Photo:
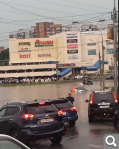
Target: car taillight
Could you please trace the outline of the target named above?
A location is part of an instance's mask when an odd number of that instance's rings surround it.
[[[92,93],[90,100],[90,104],[93,104],[93,97],[94,93]]]
[[[35,117],[35,115],[29,114],[25,114],[20,118],[24,119],[28,120],[26,119],[31,119]]]
[[[117,102],[118,104],[118,101],[114,92],[113,93],[114,98],[116,104]]]
[[[44,105],[46,103],[44,102],[39,102],[39,105]]]
[[[64,115],[63,114],[63,110],[62,112],[61,110],[56,113],[60,116]]]
[[[72,110],[70,111],[76,111],[78,110],[74,107],[70,109]]]

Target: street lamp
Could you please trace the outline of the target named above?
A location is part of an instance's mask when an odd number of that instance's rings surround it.
[[[56,58],[56,68],[57,80],[58,82],[58,61],[57,61],[60,55],[61,53],[62,55],[62,52],[58,54],[57,58],[53,56],[52,57]]]
[[[97,42],[99,53],[99,62],[100,74],[100,90],[102,90],[102,86],[101,73],[101,62],[100,49],[98,44]],[[95,43],[92,39],[88,39],[91,41]]]
[[[102,71],[103,75],[102,76],[103,88],[103,92],[105,89],[105,84],[104,71],[104,50],[105,48],[103,44],[103,36],[101,30],[98,28],[97,27],[95,24],[93,24],[100,32],[102,39],[102,67],[103,65],[102,69],[103,67]]]

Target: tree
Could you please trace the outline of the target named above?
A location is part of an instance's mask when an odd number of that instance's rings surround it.
[[[3,62],[0,62],[0,66],[8,66],[9,64],[9,48],[6,49],[0,53],[0,60],[2,61],[3,60]],[[7,61],[4,62],[5,59]]]

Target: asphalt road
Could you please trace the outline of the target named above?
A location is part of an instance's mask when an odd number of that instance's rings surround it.
[[[88,103],[85,102],[86,99],[89,99],[89,96],[93,89],[94,90],[99,90],[99,81],[95,81],[93,85],[85,86],[85,87],[90,89],[90,91],[86,92],[78,93],[74,93],[71,95],[75,98],[75,102],[74,104],[77,109],[79,118],[77,122],[75,127],[70,127],[67,123],[67,132],[66,136],[64,136],[62,141],[60,145],[56,146],[52,145],[50,141],[46,141],[36,146],[34,146],[34,149],[85,149],[99,149],[103,148],[103,135],[109,133],[116,133],[116,131],[113,126],[112,120],[104,119],[106,120],[96,120],[91,124],[88,123],[88,110],[87,112],[88,107]],[[5,88],[1,87],[0,89],[0,93],[1,97],[0,104],[1,106],[7,102],[14,101],[27,101],[37,99],[56,99],[62,97],[66,97],[69,92],[70,92],[72,88],[77,87],[79,83],[73,83],[69,84],[61,84],[57,85],[57,84],[50,85],[30,86],[7,87]],[[106,86],[113,86],[114,82],[112,81],[106,81]]]

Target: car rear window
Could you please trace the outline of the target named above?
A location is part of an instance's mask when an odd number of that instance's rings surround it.
[[[58,112],[58,110],[55,106],[54,104],[46,105],[41,106],[37,104],[32,104],[34,105],[27,105],[26,108],[27,113],[32,114],[41,114],[45,113]]]
[[[93,100],[94,103],[105,102],[114,102],[114,97],[112,93],[94,93]]]
[[[58,108],[59,109],[69,109],[73,107],[72,103],[69,101],[65,102],[55,103],[55,104]]]

